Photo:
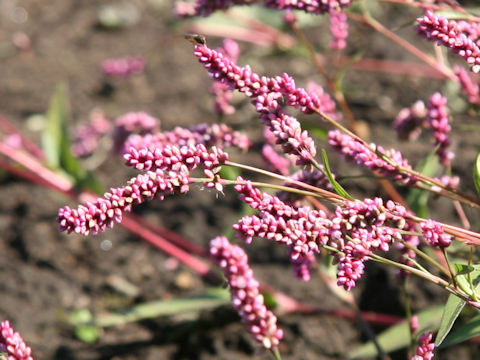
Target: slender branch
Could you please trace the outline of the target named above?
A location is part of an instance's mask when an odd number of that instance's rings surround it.
[[[355,21],[362,23],[369,26],[390,39],[395,42],[406,50],[426,63],[436,70],[441,73],[447,78],[454,80],[455,76],[452,70],[440,64],[434,59],[427,55],[423,52],[401,37],[392,32],[386,28],[379,22],[375,19],[366,11],[364,11],[364,15],[360,15],[352,12],[347,12],[348,17]]]
[[[285,182],[290,183],[309,190],[315,193],[320,195],[321,198],[327,199],[333,203],[338,204],[344,203],[345,199],[337,194],[331,192],[308,184],[298,181],[292,179],[288,177],[273,173],[265,170],[242,164],[234,162],[229,160],[225,162],[225,165],[230,166],[234,166],[243,169],[269,176]]]
[[[403,240],[400,240],[401,243],[410,250],[414,251],[417,255],[438,269],[447,276],[450,277],[451,273],[449,270],[444,267],[438,262],[416,247]]]

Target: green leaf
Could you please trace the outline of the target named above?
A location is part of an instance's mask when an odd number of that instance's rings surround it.
[[[480,296],[478,286],[480,282],[480,265],[454,264],[456,271],[455,279],[459,287],[468,294],[471,295],[473,294],[478,297]]]
[[[461,312],[465,305],[465,301],[461,299],[455,295],[451,294],[448,299],[446,303],[443,311],[439,329],[435,339],[435,345],[438,346],[441,344],[452,328],[454,323]]]
[[[462,264],[454,264],[457,276],[460,275],[465,275],[474,271],[475,267],[470,265]]]
[[[66,132],[66,124],[68,121],[68,105],[65,92],[66,92],[66,87],[64,83],[58,84],[52,97],[46,114],[47,124],[42,139],[42,144],[48,165],[58,168],[60,167],[61,157],[61,151],[64,141],[63,136]]]
[[[475,187],[478,194],[480,195],[480,152],[479,152],[476,157],[475,163],[474,164],[473,175]]]
[[[479,335],[480,335],[480,315],[478,315],[469,321],[469,322],[450,334],[442,343],[442,348],[450,346],[463,342]]]
[[[327,155],[325,150],[323,148],[322,151],[322,156],[325,169],[325,172],[332,186],[338,195],[350,200],[354,200],[347,192],[335,179],[331,171],[329,164]]]
[[[323,140],[327,140],[328,138],[328,130],[324,127],[320,126],[316,123],[309,122],[305,121],[302,121],[302,129],[307,130],[309,134]]]
[[[93,317],[92,313],[87,309],[78,309],[80,310],[76,310],[70,315],[69,322],[73,324],[84,324],[89,323],[92,321]]]
[[[438,346],[442,343],[449,333],[453,326],[457,318],[466,304],[464,300],[452,294],[448,299],[443,312],[440,327],[435,340],[435,345]],[[477,288],[480,281],[480,265],[454,264],[456,272],[455,276],[455,280],[460,288],[468,294],[474,294],[478,296]]]
[[[234,180],[241,174],[241,170],[239,168],[231,166],[222,166],[220,171],[219,174],[223,179]]]
[[[97,341],[99,337],[99,330],[97,327],[88,325],[82,325],[75,328],[75,334],[78,339],[84,342],[89,343],[93,343]]]
[[[58,84],[50,101],[46,116],[47,122],[46,127],[42,135],[42,144],[47,163],[50,167],[61,170],[72,177],[75,182],[75,186],[82,188],[87,188],[100,193],[104,191],[91,172],[85,170],[71,152],[71,144],[68,130],[69,116],[69,110],[68,93],[67,86],[63,83]]]
[[[409,325],[405,319],[404,321],[392,326],[377,336],[378,345],[387,353],[406,347],[410,344],[410,332]],[[426,330],[432,331],[437,329],[440,323],[440,314],[444,306],[440,305],[439,306],[435,306],[418,313],[419,321],[419,328],[422,332]],[[369,357],[373,357],[377,355],[377,351],[375,346],[371,341],[349,352],[348,355],[348,359],[357,359]]]
[[[205,294],[187,298],[181,298],[169,300],[161,300],[143,303],[134,306],[124,311],[116,313],[105,314],[90,318],[80,318],[70,317],[70,323],[76,327],[83,325],[93,326],[99,328],[116,326],[128,323],[162,316],[182,314],[196,312],[215,307],[229,303],[230,295],[226,289],[213,289]]]
[[[262,294],[264,298],[264,302],[267,307],[271,309],[273,309],[277,307],[278,305],[278,303],[274,295],[275,294],[273,294],[269,292],[264,292]]]

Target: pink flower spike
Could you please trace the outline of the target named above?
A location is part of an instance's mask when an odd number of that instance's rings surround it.
[[[393,126],[397,133],[399,139],[404,140],[416,140],[422,132],[422,126],[426,118],[427,113],[425,105],[423,101],[418,100],[408,108],[405,108],[400,111],[395,119]]]
[[[451,49],[451,51],[457,54],[465,60],[470,66],[471,71],[475,73],[480,72],[480,48],[472,37],[468,37],[472,35],[465,32],[465,21],[461,25],[453,20],[449,20],[443,16],[434,14],[431,10],[427,10],[424,17],[417,18],[417,30],[420,35],[428,39]]]
[[[411,334],[415,334],[417,331],[419,327],[419,319],[418,315],[412,315],[410,319],[410,330]]]
[[[235,108],[231,104],[232,95],[232,91],[227,84],[220,81],[214,81],[210,90],[210,91],[215,97],[215,102],[214,107],[217,114],[223,115],[227,115],[235,113]],[[217,52],[218,51],[233,61],[237,61],[240,51],[238,44],[233,40],[226,38],[221,47],[217,48]]]
[[[479,104],[480,100],[479,88],[478,84],[475,84],[470,76],[467,71],[462,67],[455,65],[453,70],[457,78],[457,80],[461,87],[463,93],[466,94],[469,102]]]
[[[309,93],[304,89],[296,87],[294,80],[287,74],[273,78],[262,77],[252,72],[249,66],[240,67],[233,61],[220,52],[209,48],[204,44],[197,44],[194,48],[194,53],[207,70],[214,80],[219,81],[227,85],[232,89],[236,89],[253,99],[253,103],[262,121],[276,136],[276,142],[281,145],[284,152],[297,156],[297,164],[301,165],[311,163],[317,153],[313,140],[306,131],[302,131],[300,124],[297,119],[286,114],[280,104],[282,99],[290,106],[298,108],[305,113],[311,113],[317,111],[322,111],[322,104],[320,98],[314,93]]]
[[[437,246],[441,248],[445,248],[449,246],[452,240],[452,236],[444,233],[443,227],[437,222],[430,219],[426,221],[419,224],[422,230],[424,239],[429,245],[433,246]]]
[[[264,4],[268,7],[277,10],[299,10],[316,15],[330,12],[331,10],[343,8],[349,6],[352,0],[275,0],[266,0]],[[177,5],[176,14],[183,17],[194,16],[208,16],[214,12],[220,10],[226,10],[232,6],[237,5],[249,5],[260,2],[259,0],[223,0],[219,1],[205,0],[196,0],[195,5],[191,5],[182,1]]]
[[[222,269],[230,288],[232,304],[237,311],[242,320],[246,325],[256,341],[263,345],[267,349],[277,349],[280,342],[283,337],[283,330],[277,327],[277,317],[269,310],[265,307],[263,295],[259,292],[259,284],[254,275],[248,263],[248,258],[245,252],[238,246],[231,244],[226,237],[217,237],[210,241],[210,253],[214,260]]]
[[[312,14],[321,14],[328,13],[333,10],[337,10],[349,6],[352,0],[294,0],[296,1],[288,0],[266,0],[264,5],[273,9],[282,10],[300,10]]]
[[[437,154],[442,164],[448,166],[451,160],[455,155],[451,152],[445,149],[451,144],[448,136],[451,130],[449,122],[448,110],[446,106],[447,102],[447,98],[436,92],[430,98],[427,110],[427,120],[432,130],[435,141],[435,145],[437,146]]]
[[[123,78],[129,77],[129,76],[142,73],[145,67],[146,63],[144,58],[140,56],[131,56],[127,57],[114,59],[108,59],[102,62],[101,67],[103,72],[107,75]]]
[[[397,169],[397,165],[411,170],[409,163],[405,160],[400,152],[394,149],[386,150],[372,143],[370,146],[377,151],[374,153],[365,146],[347,134],[343,134],[337,130],[333,130],[328,133],[330,145],[349,160],[378,172],[383,175],[392,177],[393,179],[406,184],[414,184],[418,179],[409,173],[400,173]],[[376,152],[386,155],[392,161],[395,166],[389,163],[382,158]]]
[[[160,121],[156,118],[144,112],[129,112],[119,117],[115,120],[113,137],[114,139],[114,148],[118,153],[123,148],[125,140],[132,134],[147,134],[158,130],[160,126]]]
[[[248,97],[255,99],[261,96],[266,96],[273,93],[279,93],[279,96],[275,95],[277,100],[282,96],[288,105],[299,109],[303,112],[307,114],[317,111],[323,111],[321,99],[315,93],[308,93],[305,89],[297,87],[293,78],[286,74],[272,78],[259,75],[253,72],[249,66],[241,67],[221,52],[211,49],[203,44],[194,46],[194,54],[207,70],[212,78],[227,84],[231,89],[235,89],[243,93]]]
[[[432,360],[434,357],[434,353],[435,345],[433,341],[433,333],[429,332],[430,333],[422,333],[419,338],[419,346],[417,347],[416,354],[409,360]]]
[[[162,148],[168,145],[183,147],[181,146],[203,145],[208,148],[215,146],[220,149],[231,147],[237,147],[242,150],[247,150],[251,145],[250,139],[245,135],[231,128],[224,124],[204,124],[206,123],[192,126],[188,128],[177,127],[170,131],[159,132],[152,134],[147,134],[143,136],[135,135],[130,136],[124,144],[124,153],[128,152],[132,147],[138,150],[145,148],[152,150]]]
[[[71,149],[73,154],[78,157],[88,157],[93,153],[98,146],[101,139],[104,136],[112,129],[112,124],[101,109],[93,109],[90,114],[90,124],[77,127]]]
[[[264,144],[262,148],[262,155],[266,162],[268,167],[273,171],[283,175],[288,175],[290,166],[291,164],[290,160],[281,155],[277,153],[272,145],[268,144]]]
[[[331,49],[342,50],[347,46],[346,40],[348,36],[348,27],[347,16],[344,12],[338,11],[336,9],[329,11],[330,25],[330,31],[332,36],[332,40],[331,40],[329,45]]]
[[[190,182],[189,177],[189,172],[185,164],[175,172],[171,171],[167,172],[160,170],[153,172],[148,172],[131,179],[126,186],[117,188],[111,188],[109,192],[106,192],[102,198],[98,198],[93,202],[88,202],[73,209],[68,206],[59,209],[57,219],[60,231],[73,232],[84,235],[91,233],[96,234],[114,226],[114,224],[122,221],[123,213],[131,211],[132,205],[136,205],[155,198],[163,199],[166,195],[174,192],[183,193],[187,193]]]
[[[0,323],[0,353],[4,353],[8,356],[8,360],[33,360],[31,348],[27,346],[19,333],[14,330],[11,326],[8,320]]]

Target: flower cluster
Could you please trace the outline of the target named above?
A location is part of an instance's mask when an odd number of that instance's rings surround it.
[[[247,254],[238,246],[233,245],[224,237],[217,237],[210,242],[210,253],[216,262],[222,269],[229,285],[232,298],[232,303],[234,307],[238,312],[243,322],[247,325],[255,340],[261,344],[267,349],[276,349],[283,337],[283,330],[277,327],[277,317],[265,306],[263,297],[259,290],[259,283],[254,277],[253,272],[249,266]]]
[[[479,88],[478,84],[475,84],[467,71],[462,67],[455,65],[453,70],[457,78],[458,83],[459,83],[464,94],[466,94],[469,102],[474,103],[480,103],[480,97]]]
[[[146,65],[145,59],[140,56],[131,56],[122,58],[104,60],[101,65],[101,69],[105,74],[121,78],[125,78],[129,76],[142,73]]]
[[[146,172],[130,180],[125,187],[112,188],[102,197],[73,209],[68,206],[59,209],[57,219],[60,231],[73,232],[80,234],[87,235],[91,232],[95,234],[113,226],[115,222],[121,222],[123,213],[130,211],[132,206],[156,198],[162,199],[168,194],[176,192],[182,194],[188,192],[191,181],[190,176],[190,171],[196,168],[199,164],[203,165],[205,175],[211,180],[206,183],[206,187],[213,187],[221,191],[222,185],[215,177],[215,167],[227,159],[227,154],[215,148],[208,152],[204,145],[189,147],[180,147],[170,146],[159,152],[152,152],[147,149],[137,150],[132,148],[130,153],[125,155],[128,164]]]
[[[445,234],[442,226],[437,222],[433,220],[429,219],[426,221],[421,223],[420,226],[422,230],[423,237],[428,244],[432,246],[437,247],[444,248],[449,246],[452,240],[452,236]]]
[[[93,109],[90,115],[90,124],[77,127],[72,145],[72,154],[78,157],[87,157],[91,155],[98,146],[100,139],[111,131],[112,126],[109,120],[101,109]]]
[[[336,113],[336,104],[330,96],[324,89],[322,86],[315,82],[310,80],[307,83],[306,89],[309,94],[314,94],[318,97],[319,101],[319,106],[318,111],[319,111],[328,116],[332,119],[337,120],[341,120],[341,114]]]
[[[393,149],[387,150],[372,143],[370,147],[376,151],[374,152],[369,149],[361,143],[350,136],[337,130],[331,130],[328,135],[330,145],[345,157],[359,165],[365,166],[382,175],[389,176],[396,180],[400,181],[406,184],[415,184],[418,180],[415,176],[409,173],[399,171],[398,166],[407,170],[412,168],[399,151]],[[392,161],[387,163],[387,161],[377,154],[382,154]]]
[[[434,353],[435,345],[433,341],[433,333],[429,332],[430,333],[422,333],[419,338],[419,346],[417,347],[416,354],[409,360],[432,360],[434,357]]]
[[[337,284],[348,290],[352,289],[364,273],[364,264],[375,251],[387,252],[393,242],[402,238],[400,231],[405,224],[406,209],[390,201],[385,206],[380,198],[368,199],[361,201],[347,201],[341,206],[337,207],[334,214],[330,216],[320,210],[314,210],[307,206],[296,208],[285,203],[277,197],[262,192],[252,186],[250,182],[238,179],[241,185],[236,185],[235,189],[241,194],[240,198],[251,207],[260,211],[260,215],[246,216],[239,220],[233,227],[237,234],[249,244],[255,237],[270,239],[288,246],[291,260],[295,265],[295,272],[303,280],[309,280],[308,266],[312,263],[313,255],[319,253],[322,246],[328,246],[337,250],[334,254],[336,263],[338,263]]]
[[[250,182],[237,178],[243,185],[236,185],[235,189],[241,194],[240,198],[251,207],[260,211],[260,215],[246,216],[240,219],[233,227],[237,234],[248,243],[251,243],[254,237],[266,238],[289,246],[290,259],[295,264],[303,264],[301,280],[308,280],[309,276],[304,273],[308,270],[304,267],[310,263],[311,255],[320,251],[319,246],[327,244],[329,234],[328,230],[331,225],[325,213],[319,210],[313,210],[308,207],[296,208],[285,203],[275,196],[260,191],[252,186]]]
[[[279,173],[283,175],[288,175],[291,162],[289,159],[282,155],[277,152],[272,144],[267,143],[262,146],[262,157],[264,158],[267,165],[270,170]]]
[[[148,134],[157,131],[160,125],[160,121],[156,118],[144,112],[130,112],[119,117],[115,121],[115,127],[113,135],[114,143],[114,148],[118,153],[124,146],[125,141],[131,134]]]
[[[323,14],[349,6],[352,0],[276,0],[265,0],[264,5],[270,8],[278,10],[300,10],[312,14]],[[189,3],[180,2],[180,6],[177,5],[177,15],[186,17],[187,16],[208,16],[214,12],[220,10],[225,10],[235,5],[248,5],[261,2],[259,0],[196,0],[195,6],[189,6]]]
[[[347,201],[344,206],[338,206],[332,219],[333,224],[330,236],[330,246],[337,248],[340,252],[336,254],[336,262],[338,262],[337,284],[342,286],[347,290],[353,288],[364,273],[365,263],[373,252],[378,250],[387,252],[394,241],[402,238],[400,231],[405,222],[406,209],[390,201],[384,207],[382,198]],[[391,228],[388,224],[393,223]]]
[[[284,99],[287,105],[300,109],[304,113],[309,114],[313,112],[323,112],[328,114],[330,110],[331,102],[328,103],[328,108],[324,108],[325,104],[324,98],[320,99],[315,91],[307,92],[305,89],[296,87],[294,79],[287,74],[273,78],[259,75],[253,72],[249,66],[241,67],[220,52],[209,48],[204,44],[197,44],[194,48],[194,54],[209,72],[213,79],[221,81],[229,85],[230,89],[235,89],[243,93],[250,98],[255,99],[261,96],[266,96],[272,93],[279,93]]]
[[[19,333],[14,330],[11,326],[9,321],[4,321],[0,323],[0,354],[3,353],[6,355],[5,359],[12,360],[33,360],[31,348],[27,346]]]
[[[400,111],[394,121],[393,127],[396,131],[399,138],[403,140],[416,140],[420,135],[422,131],[422,126],[426,117],[427,113],[426,109],[425,104],[422,100],[419,100],[414,103],[408,108],[405,108]]]
[[[210,90],[210,91],[215,97],[215,102],[214,107],[216,112],[221,115],[226,115],[231,114],[235,112],[235,108],[230,104],[232,97],[232,92],[230,88],[225,84],[220,81],[214,81]],[[222,53],[233,61],[237,61],[240,52],[238,44],[233,40],[229,39],[225,39],[221,47],[217,48],[218,52]]]
[[[152,134],[140,135],[130,135],[123,145],[123,153],[127,152],[132,147],[137,149],[148,148],[151,150],[161,148],[167,145],[187,146],[194,145],[204,145],[207,147],[216,146],[219,148],[236,147],[242,150],[246,150],[250,147],[251,143],[250,139],[245,135],[231,128],[224,124],[204,124],[193,125],[189,128],[177,127],[170,131],[157,132]]]
[[[335,10],[331,10],[329,14],[330,22],[330,32],[332,36],[332,39],[329,44],[331,49],[343,50],[347,46],[346,40],[348,36],[348,28],[347,15],[343,12]]]
[[[265,96],[259,96],[255,102],[256,108],[259,113],[263,124],[268,127],[271,132],[275,135],[277,144],[281,145],[282,149],[285,154],[289,154],[297,156],[297,165],[310,164],[316,155],[316,148],[313,140],[308,134],[306,130],[302,131],[300,124],[297,119],[285,113],[278,102],[282,96],[278,93],[271,93]]]
[[[427,107],[427,119],[433,134],[437,148],[436,152],[442,164],[447,165],[449,164],[454,155],[452,152],[446,151],[446,148],[450,145],[450,141],[448,135],[451,130],[451,127],[449,123],[448,110],[446,106],[447,98],[437,92],[431,96]]]
[[[115,223],[122,221],[123,213],[131,211],[132,205],[139,204],[156,197],[161,199],[166,195],[177,191],[181,193],[187,192],[190,181],[188,177],[188,170],[183,168],[176,172],[164,172],[160,170],[139,175],[133,178],[124,187],[111,188],[109,192],[106,192],[102,198],[98,198],[93,202],[87,202],[74,210],[68,206],[59,209],[57,219],[60,231],[73,232],[84,235],[91,233],[96,234],[112,227]]]
[[[316,150],[313,140],[305,130],[303,132],[297,119],[285,113],[280,104],[282,100],[288,105],[299,109],[305,113],[320,112],[331,112],[332,102],[321,101],[316,91],[307,92],[304,88],[297,88],[293,79],[287,74],[273,78],[258,75],[251,70],[249,66],[240,67],[233,61],[219,52],[209,48],[204,44],[197,44],[194,49],[194,53],[210,74],[214,80],[223,82],[232,89],[236,89],[252,99],[262,121],[275,135],[277,139],[277,143],[281,145],[285,153],[298,156],[297,164],[307,164],[316,156]],[[322,100],[328,95],[323,93]],[[323,108],[325,102],[328,108]]]
[[[265,6],[275,9],[280,10],[301,10],[311,14],[321,14],[328,13],[334,10],[349,6],[352,0],[298,0],[294,1],[290,0],[265,0]]]
[[[228,155],[220,149],[212,147],[210,153],[203,144],[196,145],[184,146],[180,147],[175,145],[167,145],[164,147],[152,149],[147,148],[137,149],[132,147],[124,156],[127,165],[143,171],[154,171],[158,169],[165,171],[179,171],[182,167],[186,167],[190,171],[194,169],[201,163],[205,170],[213,170],[228,159]]]
[[[436,41],[438,45],[442,45],[448,47],[453,52],[465,59],[470,66],[471,71],[475,73],[480,72],[480,48],[476,41],[478,38],[478,31],[474,31],[476,38],[472,38],[470,33],[465,30],[471,28],[468,22],[463,22],[460,26],[455,20],[449,20],[443,16],[434,14],[431,10],[427,10],[425,16],[416,19],[418,23],[417,28],[419,34],[432,41]]]

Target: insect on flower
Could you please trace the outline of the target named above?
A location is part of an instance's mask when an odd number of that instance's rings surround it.
[[[194,34],[186,33],[188,34],[184,34],[184,38],[190,42],[195,45],[206,45],[206,40],[205,36],[198,34]]]

